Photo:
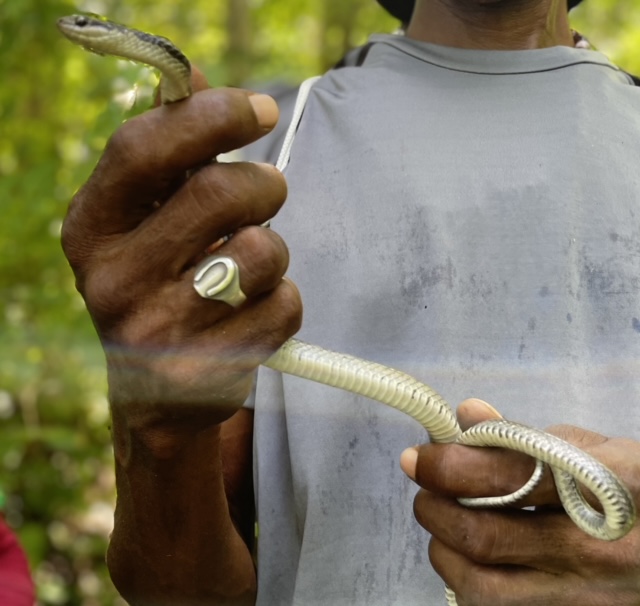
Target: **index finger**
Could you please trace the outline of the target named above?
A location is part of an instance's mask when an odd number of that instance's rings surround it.
[[[509,495],[520,489],[532,476],[535,466],[535,460],[521,453],[497,448],[482,448],[451,444],[424,444],[416,449],[415,481],[422,487],[440,494],[457,498],[495,497]],[[552,475],[547,467],[538,486],[517,505],[521,507],[535,505],[558,505],[559,500]]]
[[[524,486],[532,476],[536,463],[535,459],[521,453],[499,448],[475,447],[452,444],[437,444],[431,443],[407,450],[402,454],[401,465],[404,471],[422,487],[434,492],[451,497],[462,498],[494,497],[510,495]],[[457,410],[458,421],[462,429],[466,430],[480,422],[501,417],[500,413],[487,403],[476,399],[470,399],[462,403]],[[548,504],[558,504],[559,502],[552,475],[547,468],[543,476],[533,493],[527,495],[527,502],[519,502],[520,506]]]
[[[271,130],[277,121],[278,109],[274,100],[268,96],[235,89],[208,89],[194,94],[186,100],[156,108],[125,123],[111,138],[94,172],[75,197],[70,207],[66,226],[86,236],[91,235],[101,237],[124,233],[134,227],[150,213],[152,203],[163,197],[186,171],[208,163],[217,155],[243,146],[259,138]]]

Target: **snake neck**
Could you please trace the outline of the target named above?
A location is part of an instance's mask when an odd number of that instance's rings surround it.
[[[184,75],[178,79],[174,76],[169,76],[162,72],[160,83],[160,96],[163,103],[172,103],[184,99],[192,94],[190,75],[190,70],[186,70]]]

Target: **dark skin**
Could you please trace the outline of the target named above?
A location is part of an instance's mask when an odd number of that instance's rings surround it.
[[[277,108],[273,99],[232,90],[204,90],[183,103],[159,107],[125,124],[113,137],[94,173],[72,202],[63,231],[63,245],[104,346],[107,358],[118,497],[114,529],[107,560],[115,585],[130,604],[252,604],[255,598],[256,580],[250,548],[253,529],[251,485],[251,413],[240,408],[250,392],[255,367],[298,329],[301,319],[301,303],[296,287],[283,278],[288,262],[287,248],[275,232],[257,226],[273,216],[286,198],[286,183],[279,172],[269,165],[206,163],[219,153],[245,145],[268,131],[277,121]],[[235,258],[248,301],[239,309],[200,298],[192,288],[193,266],[207,246],[233,231],[235,237],[218,250]],[[208,164],[185,181],[187,169]],[[195,87],[205,86],[198,76]]]
[[[625,538],[611,543],[591,538],[578,529],[562,510],[551,474],[547,471],[539,487],[521,503],[521,507],[536,506],[537,510],[471,510],[458,505],[456,498],[502,495],[512,493],[527,481],[533,470],[533,462],[525,455],[493,449],[472,449],[461,446],[427,444],[404,452],[401,458],[402,468],[421,488],[415,499],[414,510],[418,522],[433,535],[429,550],[430,560],[434,568],[456,593],[459,606],[479,605],[576,606],[640,605],[640,528],[637,524]],[[613,439],[577,427],[565,425],[548,428],[549,432],[579,446],[616,472],[630,490],[638,507],[640,501],[640,443],[624,438]],[[471,400],[462,403],[457,411],[462,429],[500,415],[483,401]]]
[[[417,0],[412,19],[406,32],[409,37],[431,43],[462,48],[486,50],[527,50],[561,45],[574,46],[568,20],[566,0]]]
[[[108,563],[115,585],[132,606],[251,604],[256,600],[256,577],[252,555],[253,501],[251,493],[252,413],[241,406],[250,392],[255,368],[299,328],[303,309],[296,286],[284,278],[288,262],[287,246],[275,232],[258,226],[276,213],[286,198],[285,178],[271,166],[208,163],[216,154],[246,145],[271,130],[278,117],[274,101],[239,90],[210,90],[196,71],[193,97],[173,105],[158,107],[124,124],[113,136],[92,176],[73,200],[63,228],[63,246],[106,352],[112,416],[118,498]],[[520,486],[530,475],[532,462],[512,453],[452,446],[427,445],[404,453],[401,465],[423,488],[414,502],[417,521],[434,535],[429,553],[434,567],[459,594],[459,604],[640,604],[640,531],[636,527],[628,537],[611,546],[585,537],[561,512],[545,509],[531,515],[512,511],[481,512],[461,509],[454,497],[504,494]],[[468,48],[520,49],[571,43],[564,3],[557,0],[419,0],[407,34],[420,40]],[[232,231],[236,235],[218,251],[236,259],[247,302],[238,308],[200,298],[192,288],[193,267],[209,245]],[[637,498],[640,494],[640,446],[632,441],[612,440],[568,426],[552,430],[589,450],[621,475]],[[559,504],[550,478],[528,498],[528,503],[552,508]],[[466,426],[495,414],[474,401],[461,407],[461,423]]]

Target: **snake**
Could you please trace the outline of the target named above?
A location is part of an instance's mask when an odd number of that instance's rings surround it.
[[[551,469],[559,497],[565,512],[582,531],[597,539],[612,541],[622,538],[633,528],[636,518],[636,507],[629,490],[611,470],[586,452],[554,435],[501,418],[483,421],[462,432],[450,404],[432,388],[402,371],[291,338],[262,364],[272,369],[357,394],[389,406],[413,418],[424,427],[433,443],[452,443],[480,447],[498,447],[525,453],[536,460],[536,467],[529,481],[514,493],[502,496],[458,499],[466,507],[504,507],[513,505],[532,492],[541,479],[546,465]],[[190,62],[180,49],[166,38],[147,33],[100,17],[87,15],[72,15],[58,19],[58,28],[71,41],[94,53],[119,57],[148,65],[161,71],[160,96],[163,103],[176,103],[192,95]],[[292,137],[289,132],[276,166],[282,171],[288,160]],[[600,510],[592,507],[583,494],[583,488],[588,489],[599,503]],[[297,104],[291,124],[294,135],[299,115],[306,99]],[[457,603],[454,592],[446,587],[447,604],[453,606]],[[312,80],[301,85],[301,96],[308,95]]]

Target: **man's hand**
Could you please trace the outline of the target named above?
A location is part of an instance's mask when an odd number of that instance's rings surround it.
[[[423,488],[415,498],[414,508],[417,521],[433,535],[430,545],[430,559],[435,570],[455,592],[460,606],[505,606],[509,605],[546,606],[628,606],[640,604],[640,527],[638,523],[624,539],[610,543],[591,538],[576,527],[561,508],[551,474],[547,473],[541,484],[520,506],[535,506],[535,510],[508,509],[502,510],[474,510],[460,506],[455,498],[505,495],[515,491],[527,481],[533,470],[533,460],[518,453],[493,449],[478,449],[461,446],[428,444],[404,452],[401,463],[404,470]],[[571,426],[555,426],[548,431],[587,451],[614,471],[631,491],[636,503],[640,505],[640,443],[625,439],[609,439],[601,435]],[[469,400],[461,405],[458,414],[463,429],[483,420],[498,416],[492,408],[477,400]]]
[[[202,428],[227,418],[247,399],[254,369],[299,328],[302,307],[295,287],[283,278],[289,260],[285,243],[272,231],[258,226],[276,214],[286,196],[286,184],[280,172],[268,165],[211,162],[217,154],[239,148],[261,137],[275,125],[279,113],[272,98],[236,90],[204,90],[181,102],[158,107],[124,124],[112,137],[94,173],[74,199],[63,228],[63,246],[107,354],[112,407],[125,409],[131,424],[142,428],[174,423],[178,406],[181,425]],[[199,297],[192,287],[195,265],[210,245],[231,232],[234,236],[215,252],[232,257],[239,265],[241,287],[249,300],[238,309]]]
[[[202,90],[184,101],[155,108],[123,125],[112,137],[94,173],[73,200],[63,228],[63,246],[104,347],[107,357],[118,499],[107,561],[115,585],[131,606],[190,604],[249,605],[255,603],[256,577],[251,551],[254,517],[252,491],[252,412],[241,407],[249,393],[256,367],[299,328],[302,307],[296,287],[283,278],[289,260],[286,245],[273,231],[259,226],[276,213],[286,198],[286,183],[275,167],[245,163],[222,164],[211,161],[220,153],[242,147],[269,132],[278,119],[277,105],[271,98],[238,90]],[[193,288],[194,267],[212,245],[229,233],[234,236],[215,251],[233,258],[240,268],[240,286],[248,298],[239,308],[200,297]],[[206,88],[204,78],[196,72],[194,90]]]

